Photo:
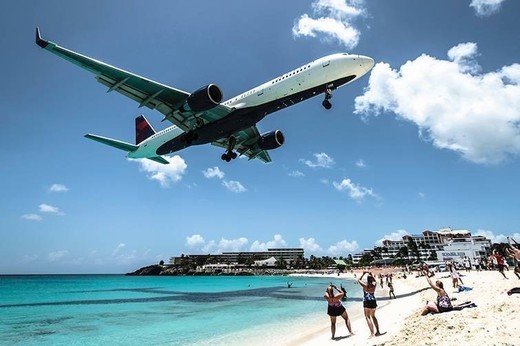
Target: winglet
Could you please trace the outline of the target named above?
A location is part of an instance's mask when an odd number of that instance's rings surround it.
[[[40,34],[40,30],[39,27],[36,27],[36,44],[42,48],[46,48],[49,43],[48,41],[42,39]]]

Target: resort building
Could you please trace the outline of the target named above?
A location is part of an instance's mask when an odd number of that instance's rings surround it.
[[[374,249],[366,249],[361,253],[356,254],[352,256],[354,265],[358,263],[364,254],[377,252],[381,257],[380,261],[388,261],[397,257],[407,258],[416,261],[425,261],[435,259],[442,261],[446,258],[453,257],[449,254],[454,251],[458,253],[465,253],[462,257],[467,256],[470,258],[477,256],[484,256],[486,250],[490,248],[491,242],[484,237],[478,236],[471,236],[471,231],[464,229],[452,229],[448,227],[442,228],[437,231],[425,230],[422,234],[408,235],[403,236],[401,240],[382,240],[382,247],[374,247]],[[452,246],[456,246],[450,250],[446,250],[446,247]],[[458,246],[464,246],[461,249],[453,250]],[[407,248],[404,252],[402,248]],[[416,248],[413,253],[412,248]],[[457,253],[454,257],[458,258]]]
[[[492,245],[490,240],[481,236],[475,236],[470,238],[457,239],[453,239],[448,245],[444,246],[443,250],[437,251],[437,256],[439,261],[448,261],[462,263],[464,257],[468,257],[473,264],[477,258],[480,259],[486,256]]]
[[[170,257],[170,264],[178,265],[182,263],[182,261],[188,260],[193,261],[211,258],[212,262],[230,264],[253,264],[257,261],[266,260],[273,257],[278,261],[282,261],[289,265],[297,262],[303,260],[304,256],[304,248],[272,248],[265,251],[253,252],[249,251],[231,252],[223,252],[222,254],[206,255],[184,255],[180,257]]]

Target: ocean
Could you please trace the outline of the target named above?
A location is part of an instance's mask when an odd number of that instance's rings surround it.
[[[312,321],[328,321],[323,293],[330,280],[339,287],[340,283],[347,289],[349,296],[361,297],[361,289],[353,280],[325,277],[259,276],[164,276],[84,275],[25,275],[21,276],[0,276],[0,345],[189,345],[276,344],[281,335],[296,336],[292,330]],[[287,282],[291,282],[293,287],[287,288]]]

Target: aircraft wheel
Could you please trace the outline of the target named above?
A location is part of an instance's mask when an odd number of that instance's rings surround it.
[[[322,103],[323,107],[328,110],[331,109],[332,105],[330,101],[326,100],[325,99]]]
[[[236,152],[232,152],[231,154],[231,158],[234,159],[238,158],[237,157],[237,153]]]

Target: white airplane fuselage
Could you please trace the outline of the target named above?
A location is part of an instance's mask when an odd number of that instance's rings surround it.
[[[183,149],[189,146],[210,143],[218,139],[254,125],[268,114],[292,105],[327,91],[335,89],[358,79],[368,72],[374,65],[374,60],[367,56],[339,53],[320,58],[221,103],[223,105],[234,109],[234,111],[224,118],[209,124],[204,125],[197,129],[197,139],[188,144],[182,137],[186,133],[175,125],[158,132],[141,143],[136,151],[129,152],[128,157],[133,158],[147,158],[170,153]]]

